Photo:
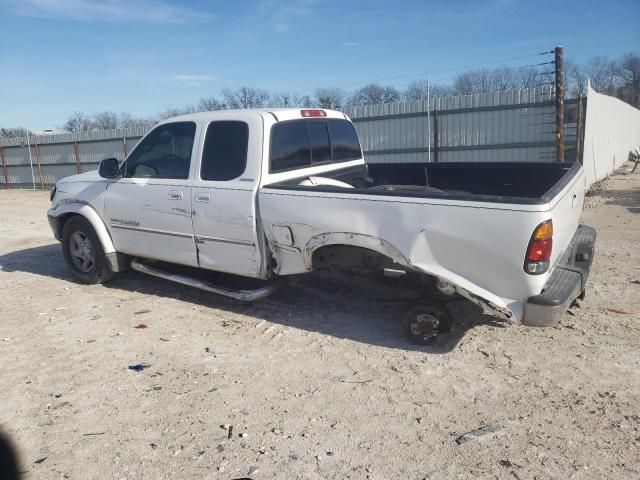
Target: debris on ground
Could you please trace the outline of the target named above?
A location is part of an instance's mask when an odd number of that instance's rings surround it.
[[[132,365],[128,366],[128,369],[131,370],[138,372],[150,367],[152,366],[148,364],[134,364],[136,365]]]
[[[139,315],[148,313],[152,312],[148,309],[145,309],[141,310],[134,312],[134,315]]]
[[[149,327],[145,324],[141,323],[137,325],[133,328],[140,329],[145,329]]]
[[[478,439],[486,435],[493,434],[503,429],[503,427],[496,425],[487,425],[480,428],[466,433],[456,438],[456,443],[459,445],[466,443],[470,441]]]
[[[614,308],[606,308],[607,311],[610,312],[623,315],[635,315],[639,313],[640,313],[640,311],[628,311],[620,309]]]

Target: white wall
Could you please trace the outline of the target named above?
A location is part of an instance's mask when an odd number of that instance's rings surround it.
[[[589,84],[587,96],[584,141],[583,166],[585,170],[588,186],[609,175],[627,161],[630,150],[640,145],[640,111],[624,102],[615,98],[595,92]]]

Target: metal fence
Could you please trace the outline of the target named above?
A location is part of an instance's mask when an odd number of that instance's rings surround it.
[[[555,161],[555,107],[553,86],[531,89],[461,96],[432,98],[428,106],[426,101],[401,102],[379,105],[349,107],[342,110],[353,120],[364,150],[366,160],[371,163],[438,162],[484,162],[488,161],[533,162],[544,162]],[[567,123],[566,131],[567,160],[572,160],[571,155],[575,141],[576,123]],[[575,109],[576,101],[567,100],[567,110]]]
[[[344,112],[352,118],[362,143],[366,161],[372,163],[426,162],[430,160],[439,162],[486,161],[543,162],[555,161],[554,113],[554,88],[547,86],[532,89],[462,96],[433,98],[427,107],[427,101],[404,102],[344,108]],[[46,188],[61,178],[95,169],[102,158],[112,157],[123,159],[147,131],[145,127],[137,128],[55,135],[26,138],[0,139],[0,157],[3,169],[0,179],[0,186]],[[575,135],[575,123],[566,123],[566,159],[571,162]],[[571,110],[575,108],[577,101],[567,100],[567,119],[572,120]]]
[[[45,188],[54,184],[58,180],[67,176],[94,170],[102,159],[110,157],[124,159],[127,154],[147,131],[147,127],[134,128],[32,137],[24,137],[8,139],[0,139],[0,158],[3,168],[0,185],[11,187],[28,187]]]

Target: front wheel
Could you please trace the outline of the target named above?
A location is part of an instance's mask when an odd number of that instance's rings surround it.
[[[428,344],[439,335],[450,331],[452,327],[452,322],[449,314],[445,307],[435,302],[421,300],[409,305],[405,310],[402,316],[402,325],[406,336],[413,342],[417,344],[424,345]]]
[[[110,280],[115,274],[110,268],[100,241],[90,223],[83,217],[77,216],[70,219],[65,223],[62,235],[62,247],[65,260],[75,280],[84,284],[93,284],[104,283]]]

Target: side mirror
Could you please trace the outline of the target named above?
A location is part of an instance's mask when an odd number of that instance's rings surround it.
[[[100,176],[104,178],[111,179],[117,178],[120,176],[119,161],[115,158],[110,158],[102,160],[100,163],[98,171]]]

